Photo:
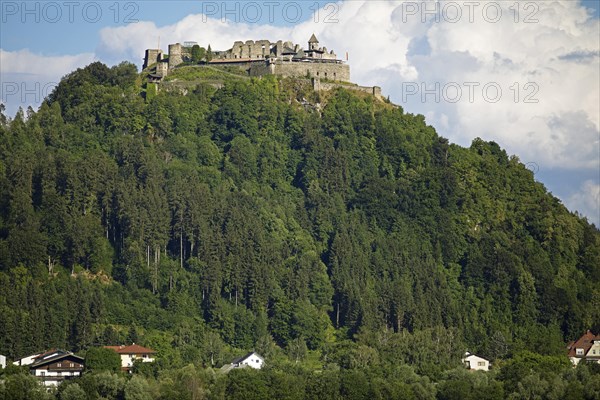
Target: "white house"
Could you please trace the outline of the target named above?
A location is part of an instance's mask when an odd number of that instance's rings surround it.
[[[33,364],[33,363],[37,357],[44,353],[37,353],[32,355],[24,357],[18,360],[13,362],[14,365],[19,366],[25,366]]]
[[[250,367],[256,369],[261,369],[264,364],[264,358],[255,352],[250,352],[244,356],[236,358],[229,364],[224,365],[221,369],[221,372],[226,373],[235,368],[243,368]]]
[[[575,367],[580,361],[584,360],[588,363],[600,363],[600,335],[595,335],[588,330],[585,334],[581,336],[578,340],[568,346],[569,351],[568,356]]]
[[[244,356],[234,359],[231,364],[235,365],[237,367],[242,367],[247,366],[251,367],[255,369],[261,369],[264,363],[264,359],[261,356],[254,352],[250,352]]]
[[[156,351],[133,343],[132,345],[126,346],[103,346],[116,352],[120,355],[121,359],[121,369],[126,371],[130,371],[133,367],[134,361],[139,360],[142,362],[153,362]]]
[[[79,377],[84,369],[84,359],[70,352],[61,350],[53,350],[39,355],[31,365],[30,370],[31,374],[43,382],[41,383],[47,387],[58,386],[64,380]]]
[[[466,368],[472,370],[476,370],[489,371],[490,363],[488,360],[476,355],[466,352],[464,357],[463,357],[462,361]]]
[[[5,367],[6,369],[6,357],[4,355],[0,355],[0,368],[4,369]]]

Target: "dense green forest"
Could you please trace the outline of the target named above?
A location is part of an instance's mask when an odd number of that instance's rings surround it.
[[[219,90],[212,80],[187,89],[142,96],[143,78],[131,63],[111,67],[95,62],[66,76],[38,110],[19,111],[13,118],[0,113],[0,352],[13,359],[50,348],[62,348],[82,353],[94,346],[138,342],[158,351],[157,362],[129,378],[103,371],[60,386],[59,398],[153,399],[250,398],[488,398],[568,398],[600,399],[600,370],[584,366],[572,370],[566,357],[565,344],[589,329],[600,331],[600,234],[597,228],[562,206],[515,156],[510,156],[496,143],[475,139],[469,149],[452,144],[424,122],[424,116],[406,113],[402,107],[345,89],[314,94],[305,81],[267,77],[245,80],[224,72]],[[268,360],[264,371],[235,371],[222,378],[212,372],[232,358],[254,348]],[[0,394],[14,399],[14,393],[37,393],[28,375],[6,370]],[[466,349],[491,359],[496,367],[490,374],[468,374],[459,364]]]

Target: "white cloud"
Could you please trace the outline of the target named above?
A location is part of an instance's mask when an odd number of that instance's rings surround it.
[[[576,210],[580,213],[588,217],[590,221],[596,225],[596,227],[600,227],[600,184],[591,180],[587,180],[582,185],[579,191],[573,194],[565,200],[565,203],[568,208],[572,210]]]
[[[96,56],[92,53],[85,53],[76,55],[48,56],[33,53],[26,49],[15,51],[6,51],[0,48],[0,64],[1,100],[6,106],[6,115],[13,116],[20,106],[24,109],[30,106],[36,108],[60,81],[63,76],[76,69],[84,66],[95,60]]]
[[[103,59],[109,59],[120,60],[127,59],[140,65],[146,48],[156,48],[159,42],[162,49],[168,51],[168,44],[193,40],[206,46],[210,44],[213,50],[225,50],[231,47],[234,41],[249,38],[265,38],[285,37],[289,37],[293,28],[285,28],[283,33],[280,28],[265,25],[235,23],[228,21],[223,22],[219,19],[208,18],[200,14],[196,14],[187,16],[175,24],[158,27],[152,22],[141,22],[117,28],[103,28],[100,32],[100,43],[96,51]]]
[[[436,3],[440,14],[436,16],[429,13],[437,6],[431,2],[343,2],[339,24],[325,27],[319,37],[341,54],[349,50],[353,81],[379,85],[408,111],[423,113],[442,135],[460,144],[469,145],[474,136],[496,141],[511,153],[547,168],[600,169],[600,109],[600,93],[599,20],[590,17],[585,9],[573,1],[536,2],[529,6],[520,4],[517,24],[513,2],[476,2],[477,6],[469,10],[468,2],[449,2],[458,5],[463,17],[455,21],[450,9],[445,13],[445,2]],[[298,27],[298,31],[309,32],[315,25],[308,22]],[[412,96],[407,94],[408,85],[417,85],[418,92]],[[432,94],[424,95],[424,87],[440,93],[439,100]],[[490,22],[499,7],[502,16],[497,23]],[[461,90],[462,96],[456,103],[455,89]],[[497,102],[495,88],[502,90]]]
[[[46,56],[39,54],[32,53],[27,49],[16,51],[6,51],[0,48],[0,59],[2,66],[0,73],[5,74],[15,74],[32,75],[44,77],[58,77],[59,79],[71,71],[94,60],[95,57],[93,53],[85,53],[76,55]]]

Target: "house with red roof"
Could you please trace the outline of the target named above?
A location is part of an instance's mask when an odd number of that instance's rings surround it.
[[[576,341],[569,344],[568,349],[569,350],[568,355],[573,365],[578,365],[579,362],[584,361],[590,363],[600,363],[600,335],[595,335],[589,330]]]
[[[121,369],[125,371],[130,371],[134,365],[134,361],[138,360],[142,362],[153,362],[156,351],[133,343],[133,344],[126,346],[123,345],[119,346],[104,346],[104,347],[112,350],[119,354],[121,358]]]

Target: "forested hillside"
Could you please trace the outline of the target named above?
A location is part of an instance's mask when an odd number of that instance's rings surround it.
[[[497,143],[475,139],[469,149],[450,144],[419,116],[367,95],[341,90],[316,95],[301,80],[237,79],[229,73],[221,90],[202,83],[185,94],[164,91],[145,100],[140,94],[142,81],[134,66],[126,63],[110,68],[96,62],[65,77],[39,110],[0,117],[0,353],[15,358],[54,347],[83,352],[91,346],[137,341],[158,351],[158,370],[175,370],[191,363],[197,368],[219,367],[233,356],[255,348],[274,366],[324,370],[322,386],[327,387],[327,374],[335,374],[343,396],[345,383],[376,382],[355,374],[365,369],[407,378],[403,385],[417,384],[435,394],[428,381],[442,379],[467,349],[499,362],[533,352],[553,360],[566,360],[565,344],[589,329],[600,330],[600,233],[592,224],[570,212],[540,184],[516,156],[509,156]],[[505,375],[485,387],[499,386],[498,394],[517,389],[516,377]],[[300,380],[306,370],[285,377]],[[229,377],[242,381],[242,372]]]

